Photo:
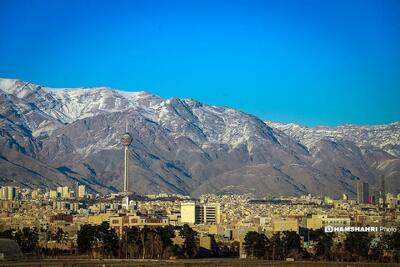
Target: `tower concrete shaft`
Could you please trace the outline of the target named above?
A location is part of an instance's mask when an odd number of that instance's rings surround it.
[[[129,146],[132,142],[132,138],[129,133],[128,130],[127,123],[126,125],[126,131],[123,135],[121,139],[121,142],[124,147],[124,175],[123,188],[123,192],[127,193],[129,189],[128,164],[129,154],[128,148]]]
[[[128,146],[124,146],[124,181],[123,190],[124,192],[128,192],[129,183],[128,176]]]

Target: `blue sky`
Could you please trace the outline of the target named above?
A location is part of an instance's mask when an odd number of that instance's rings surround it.
[[[108,86],[119,89],[136,91],[145,90],[164,97],[190,97],[209,104],[229,106],[254,114],[263,119],[281,122],[294,122],[310,126],[320,125],[357,124],[382,124],[400,120],[400,1],[394,0],[348,0],[326,1],[317,0],[271,1],[172,1],[84,1],[72,0],[34,1],[0,0],[0,77],[17,78],[53,87]]]

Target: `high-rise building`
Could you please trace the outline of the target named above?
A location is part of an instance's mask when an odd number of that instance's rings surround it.
[[[180,211],[181,209],[181,223],[183,224],[187,223],[188,224],[194,224],[196,221],[195,214],[196,216],[196,204],[193,200],[193,202],[183,202],[182,201]]]
[[[62,198],[70,198],[70,192],[68,186],[64,186],[63,188],[62,186]]]
[[[211,203],[204,205],[204,223],[217,224],[221,223],[220,222],[220,204],[218,203]]]
[[[49,195],[50,198],[52,199],[56,199],[58,196],[58,192],[55,190],[50,190]]]
[[[6,187],[1,187],[0,190],[0,199],[3,200],[7,200],[8,196],[8,191]]]
[[[181,203],[181,222],[182,224],[186,223],[191,224],[201,224],[205,223],[212,224],[220,224],[220,203],[212,203],[202,204],[192,201],[190,202],[185,202]]]
[[[86,195],[86,186],[84,185],[78,185],[77,196],[79,198],[84,198]]]
[[[369,184],[366,182],[362,182],[364,183],[357,183],[357,202],[360,203],[369,203]]]
[[[17,196],[17,191],[15,186],[2,186],[0,192],[0,199],[5,200],[14,200]]]

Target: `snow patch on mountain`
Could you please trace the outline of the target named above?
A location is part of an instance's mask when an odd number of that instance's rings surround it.
[[[334,141],[347,140],[353,142],[358,146],[363,147],[373,146],[381,149],[396,157],[400,157],[400,122],[395,122],[390,124],[370,126],[365,126],[345,125],[334,127],[327,127],[323,126],[315,127],[307,127],[291,123],[287,124],[270,122],[266,120],[266,124],[282,131],[295,139],[310,149],[318,141],[322,139],[328,139]]]

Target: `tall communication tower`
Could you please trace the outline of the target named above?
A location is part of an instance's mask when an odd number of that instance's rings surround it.
[[[124,178],[123,191],[124,193],[128,193],[129,182],[128,178],[128,152],[129,152],[128,148],[132,141],[132,138],[128,131],[128,126],[126,122],[125,132],[122,137],[121,140],[121,142],[124,147]]]

